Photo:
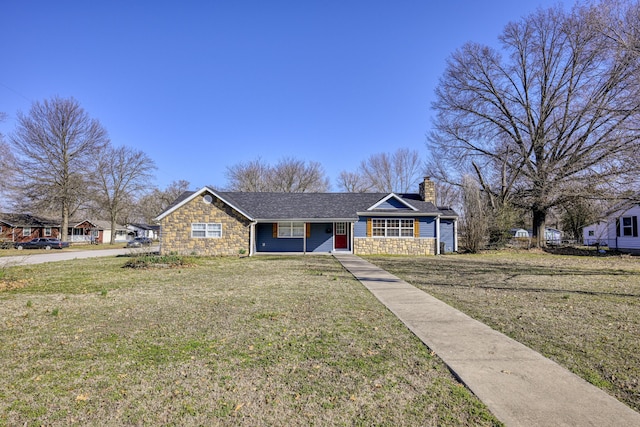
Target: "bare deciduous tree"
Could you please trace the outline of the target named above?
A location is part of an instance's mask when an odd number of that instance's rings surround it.
[[[372,155],[361,162],[357,172],[353,173],[342,171],[338,184],[343,191],[351,191],[355,188],[361,190],[357,192],[367,191],[376,192],[395,192],[404,193],[415,190],[421,176],[421,165],[419,155],[416,150],[402,148],[393,153],[380,153]]]
[[[591,200],[586,200],[582,198],[575,199],[566,201],[562,206],[561,220],[563,230],[573,239],[577,241],[582,241],[582,232],[583,228],[596,222],[602,213],[600,208],[597,203]]]
[[[153,224],[156,217],[170,206],[181,194],[189,189],[190,183],[185,180],[172,181],[163,191],[158,188],[154,188],[148,191],[137,200],[136,205],[136,211],[134,215],[141,221],[147,224]]]
[[[304,161],[291,158],[284,158],[277,163],[270,171],[268,178],[269,185],[273,191],[280,192],[298,193],[311,192],[325,192],[329,190],[330,186],[329,181],[320,163],[311,161],[306,163]]]
[[[479,252],[485,245],[489,227],[486,203],[483,198],[481,190],[476,181],[468,176],[464,176],[462,184],[463,213],[460,220],[461,242],[463,248],[470,252],[475,253]]]
[[[271,191],[269,187],[268,178],[270,168],[259,158],[248,162],[240,163],[230,167],[227,167],[226,174],[230,189],[234,191],[259,192]]]
[[[505,55],[489,47],[469,42],[453,54],[437,89],[434,107],[437,115],[429,141],[434,154],[449,161],[449,167],[467,170],[474,167],[484,191],[493,195],[510,195],[512,203],[532,211],[534,234],[538,246],[545,246],[544,232],[546,217],[550,209],[583,192],[606,192],[611,181],[622,182],[637,176],[640,164],[629,162],[631,154],[637,154],[640,137],[638,126],[640,110],[640,60],[634,46],[615,42],[600,29],[616,23],[602,21],[601,7],[614,8],[623,2],[604,0],[598,4],[577,7],[567,12],[559,7],[538,11],[517,22],[508,24],[499,38]],[[503,177],[499,182],[487,178],[488,173]]]
[[[337,182],[338,188],[343,191],[353,193],[362,193],[370,191],[371,186],[359,173],[355,172],[342,171],[339,175]]]
[[[5,208],[6,198],[8,192],[11,188],[14,178],[15,160],[12,153],[11,148],[4,138],[3,134],[0,134],[0,210]],[[0,112],[0,122],[4,121],[6,114]]]
[[[228,189],[232,191],[279,192],[324,192],[329,190],[330,184],[321,165],[316,162],[307,162],[291,158],[284,158],[274,166],[270,166],[259,159],[245,163],[241,163],[227,168]]]
[[[82,203],[88,187],[87,178],[98,160],[98,153],[109,144],[107,133],[98,120],[91,118],[74,98],[54,98],[33,104],[28,114],[18,113],[18,122],[16,132],[10,136],[10,142],[19,161],[20,166],[16,171],[21,192],[35,202],[57,210],[61,216],[61,239],[66,241],[69,218],[75,209]]]
[[[116,234],[116,224],[123,212],[133,200],[143,192],[152,177],[151,171],[155,169],[154,163],[144,152],[127,147],[114,147],[108,146],[102,153],[97,165],[93,181],[97,191],[95,198],[99,205],[109,216],[112,231],[110,243],[114,245]]]

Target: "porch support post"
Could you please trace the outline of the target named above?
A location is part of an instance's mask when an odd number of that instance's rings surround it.
[[[350,242],[350,246],[349,248],[352,254],[355,254],[355,250],[354,246],[355,242],[354,234],[355,224],[354,222],[350,222],[350,236],[349,240]]]
[[[255,228],[256,224],[257,223],[253,222],[250,225],[250,229],[249,252],[249,256],[253,256],[255,252]]]
[[[453,250],[454,252],[458,252],[458,223],[457,219],[454,219],[453,222],[454,242],[454,246]]]
[[[305,222],[304,225],[303,246],[303,253],[306,254],[307,233],[307,229],[308,223]]]
[[[435,250],[436,255],[440,255],[440,216],[437,216],[436,219],[436,252]]]

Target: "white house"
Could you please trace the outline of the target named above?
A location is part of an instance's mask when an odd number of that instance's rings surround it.
[[[607,221],[601,221],[590,225],[583,228],[583,243],[590,246],[599,245],[608,245],[608,225]]]
[[[631,207],[627,209],[620,209],[608,215],[608,227],[609,247],[615,249],[626,252],[640,252],[640,239],[638,229],[638,216],[640,216],[640,203],[636,203]]]
[[[158,240],[159,236],[159,225],[151,225],[139,223],[129,223],[126,227],[128,231],[136,237],[145,237],[150,238],[153,240]]]
[[[607,216],[606,221],[602,221],[584,228],[584,244],[607,244],[609,248],[618,250],[623,252],[640,253],[640,239],[638,227],[638,218],[640,215],[640,202],[635,204],[611,211]]]

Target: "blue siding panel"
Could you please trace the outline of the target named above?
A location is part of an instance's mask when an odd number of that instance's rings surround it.
[[[436,238],[436,217],[419,217],[420,227],[420,238]]]
[[[269,223],[265,224],[256,224],[256,252],[303,252],[304,248],[304,238],[273,238],[273,225]],[[331,252],[333,248],[333,224],[329,223],[320,223],[316,224],[311,224],[311,235],[306,241],[306,248],[307,252]]]
[[[256,251],[261,252],[303,252],[303,238],[283,238],[279,239],[273,237],[273,231],[272,224],[256,224]]]
[[[329,223],[313,223],[311,226],[311,233],[309,238],[307,238],[307,252],[331,252],[333,249],[333,224]]]
[[[393,209],[410,210],[407,206],[397,199],[392,197],[379,205],[374,209]]]
[[[444,252],[454,252],[454,220],[448,220],[442,219],[440,222],[440,233],[441,231],[440,238],[441,244],[444,243]]]

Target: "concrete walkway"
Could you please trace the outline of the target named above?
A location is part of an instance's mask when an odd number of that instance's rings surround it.
[[[609,395],[536,352],[462,313],[437,299],[364,260],[352,254],[335,254],[336,259],[366,287],[417,336],[444,361],[459,379],[507,426],[640,426],[640,414]]]

